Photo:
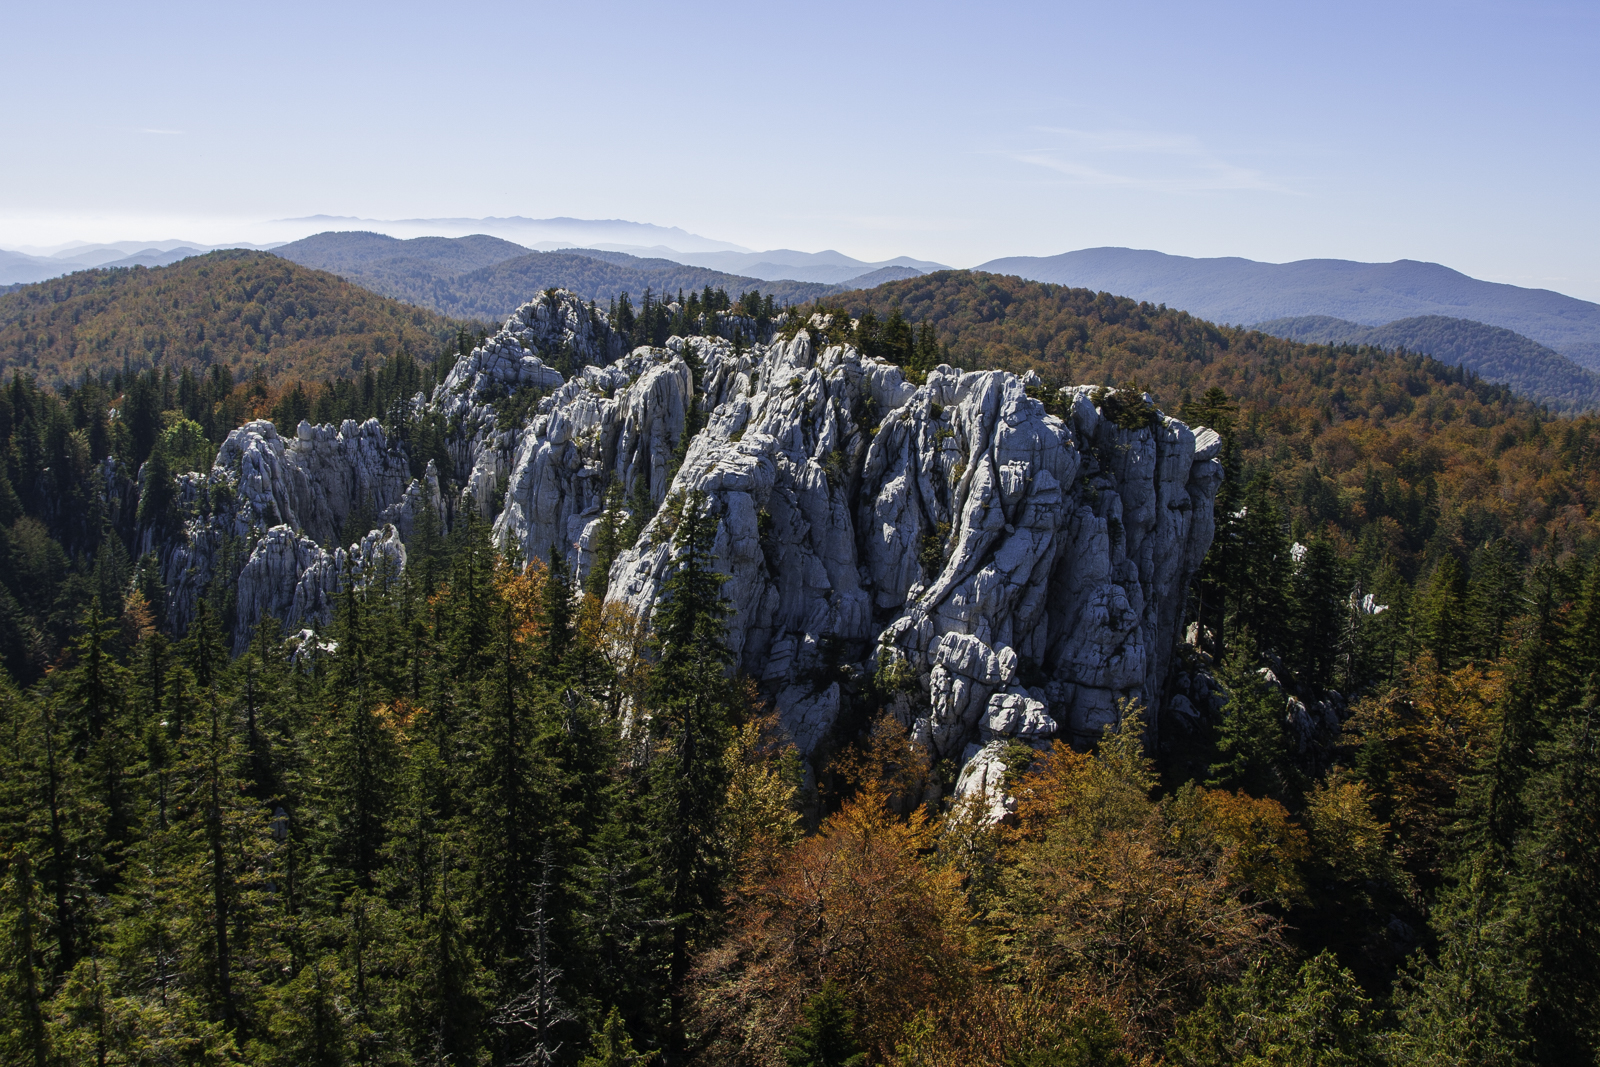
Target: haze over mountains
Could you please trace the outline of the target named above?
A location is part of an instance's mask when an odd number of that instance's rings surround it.
[[[1093,248],[1046,257],[1009,257],[987,261],[976,269],[1132,297],[1181,309],[1213,321],[1249,324],[1296,339],[1317,338],[1428,352],[1566,411],[1600,406],[1600,305],[1553,292],[1477,280],[1438,264],[1405,260],[1384,264],[1322,259],[1276,264],[1237,258],[1191,258],[1125,248]],[[783,303],[799,302],[946,269],[941,263],[904,256],[869,262],[834,251],[755,250],[674,227],[614,219],[500,217],[382,220],[320,214],[271,224],[300,239],[270,248],[296,263],[336,273],[378,293],[457,318],[500,320],[535,291],[559,285],[603,303],[626,291],[637,300],[647,287],[657,293],[713,287],[736,293],[758,289]],[[164,265],[220,247],[264,247],[168,240],[107,242],[0,252],[0,288],[91,268]],[[302,236],[313,225],[326,232]]]
[[[329,271],[380,294],[408,301],[452,317],[501,320],[536,292],[563,286],[584,298],[605,303],[626,292],[637,302],[648,288],[658,294],[721,288],[732,296],[757,289],[783,304],[811,301],[843,289],[861,288],[922,273],[914,267],[891,265],[864,275],[854,275],[842,286],[824,282],[785,280],[733,274],[663,258],[642,258],[625,252],[584,248],[540,252],[483,233],[459,238],[425,237],[402,240],[382,234],[362,232],[326,232],[275,249],[273,253],[301,265]]]
[[[748,253],[753,250],[733,243],[704,237],[681,229],[617,219],[598,220],[563,217],[536,219],[519,216],[476,218],[424,218],[389,220],[319,214],[301,218],[277,220],[275,225],[297,229],[297,236],[331,230],[376,232],[403,239],[418,237],[462,237],[487,234],[537,251],[576,246],[595,246],[622,249],[655,249],[665,247],[688,253],[727,251]]]
[[[680,228],[618,220],[499,218],[457,218],[386,220],[320,215],[283,221],[311,225],[325,231],[361,231],[388,235],[396,238],[493,236],[517,244],[530,251],[552,251],[582,248],[628,253],[641,258],[656,258],[762,280],[790,280],[841,284],[886,267],[910,267],[914,273],[899,273],[892,277],[905,277],[945,268],[945,264],[903,256],[881,261],[864,261],[830,249],[815,253],[786,249],[759,251],[684,231]]]
[[[1420,315],[1461,318],[1517,332],[1592,370],[1600,370],[1600,305],[1554,292],[1482,281],[1438,264],[1405,260],[1384,264],[1319,259],[1273,264],[1232,257],[1199,259],[1125,248],[1093,248],[1047,257],[1010,257],[988,261],[977,269],[1118,294],[1180,308],[1208,320],[1249,325],[1288,317],[1323,314],[1371,327]]]
[[[141,266],[151,267],[168,265],[185,258],[221,248],[259,248],[246,243],[213,246],[179,240],[165,240],[152,242],[126,241],[97,244],[77,243],[52,249],[36,249],[32,252],[0,249],[0,285],[22,284],[40,281],[85,269]]]

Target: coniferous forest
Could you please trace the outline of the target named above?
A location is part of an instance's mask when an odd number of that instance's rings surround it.
[[[406,566],[342,588],[330,626],[287,634],[269,618],[235,656],[228,588],[208,589],[183,633],[169,627],[150,534],[206,503],[177,499],[173,475],[205,464],[240,420],[380,418],[421,472],[448,429],[412,416],[404,398],[433,388],[474,340],[430,321],[437,359],[396,347],[344,379],[281,367],[236,382],[229,367],[125,365],[57,384],[17,372],[0,395],[0,1059],[9,1064],[475,1064],[1089,1067],[1098,1064],[1594,1064],[1600,1024],[1600,570],[1593,511],[1600,484],[1600,422],[1559,416],[1442,363],[1369,349],[1294,344],[1096,293],[948,272],[842,297],[835,338],[922,375],[941,362],[1036,371],[1048,383],[1131,384],[1222,437],[1216,537],[1195,583],[1157,745],[1134,704],[1092,749],[1016,747],[1005,763],[1016,812],[996,824],[984,804],[950,801],[950,767],[929,760],[887,710],[897,678],[852,679],[850,710],[811,766],[802,765],[758,685],[733,671],[721,577],[712,566],[715,523],[694,496],[674,500],[673,572],[647,621],[603,597],[608,564],[639,532],[615,485],[590,570],[506,555],[470,508],[449,529],[426,517],[410,535]],[[622,300],[609,317],[642,345],[691,328],[687,306]],[[707,289],[696,305],[796,330],[805,316]],[[1331,710],[1334,726],[1307,728],[1309,704]]]

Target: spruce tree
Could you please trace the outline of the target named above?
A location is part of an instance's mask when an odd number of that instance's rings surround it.
[[[609,1010],[600,1028],[590,1035],[591,1052],[578,1061],[578,1067],[647,1067],[656,1059],[656,1052],[637,1052],[620,1013],[614,1005]]]
[[[331,787],[333,861],[351,880],[355,888],[372,889],[392,808],[398,752],[393,735],[375,713],[382,695],[377,690],[369,671],[373,650],[366,623],[364,599],[347,580],[334,630],[338,644],[327,678],[329,724],[327,781]]]
[[[1442,671],[1450,671],[1457,667],[1467,652],[1470,638],[1465,607],[1466,593],[1466,577],[1454,556],[1446,555],[1436,565],[1418,599],[1416,623],[1420,640],[1424,648],[1431,653]]]
[[[591,564],[584,578],[583,590],[585,595],[603,600],[608,585],[610,568],[623,547],[621,543],[623,495],[621,483],[613,478],[607,484],[599,526],[593,543]]]
[[[1314,694],[1333,685],[1343,621],[1347,613],[1345,584],[1339,559],[1332,543],[1326,537],[1313,537],[1291,578],[1289,621],[1293,659],[1299,682]]]
[[[1482,545],[1472,557],[1466,595],[1468,646],[1470,657],[1483,665],[1500,659],[1512,620],[1521,613],[1523,576],[1512,545],[1507,539],[1501,538]]]

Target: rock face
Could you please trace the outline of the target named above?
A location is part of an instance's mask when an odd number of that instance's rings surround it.
[[[326,622],[329,596],[338,591],[343,575],[370,573],[378,557],[388,559],[398,571],[405,559],[402,538],[410,533],[420,508],[439,506],[437,476],[431,465],[422,480],[412,479],[404,451],[388,441],[375,418],[361,424],[348,419],[338,428],[301,422],[295,437],[285,441],[268,420],[255,421],[231,432],[208,475],[186,474],[180,478],[179,505],[195,513],[176,537],[159,544],[149,531],[145,548],[159,551],[170,622],[181,630],[192,616],[201,594],[213,580],[236,580],[234,628],[236,651],[244,647],[259,620],[268,613],[283,623]],[[330,548],[353,517],[376,527],[348,548]]]
[[[1061,391],[1047,413],[1036,378],[940,367],[916,385],[898,368],[837,345],[818,348],[808,328],[785,340],[744,345],[746,321],[719,323],[719,334],[629,351],[596,309],[558,291],[526,305],[453,369],[432,397],[415,397],[414,414],[441,414],[449,427],[450,470],[411,479],[408,459],[375,422],[300,429],[288,442],[262,421],[233,432],[209,475],[185,475],[181,494],[213,504],[161,549],[177,614],[184,619],[209,579],[228,570],[226,545],[236,545],[238,635],[267,614],[294,626],[325,621],[340,584],[404,567],[404,540],[425,508],[446,523],[468,506],[493,519],[496,539],[529,558],[567,552],[582,572],[610,485],[654,516],[609,570],[607,595],[648,616],[670,571],[674,510],[697,491],[718,521],[715,551],[732,611],[728,638],[739,669],[761,682],[802,754],[822,751],[868,679],[933,757],[962,766],[957,792],[998,789],[1008,746],[1093,742],[1126,697],[1157,707],[1179,633],[1187,587],[1212,539],[1212,502],[1222,476],[1217,435],[1162,416],[1147,399],[1083,387]],[[352,516],[370,515],[374,532],[347,548],[330,547]],[[685,428],[697,414],[704,428],[684,443]]]
[[[552,547],[566,554],[585,545],[584,531],[600,516],[608,486],[638,487],[656,505],[666,497],[671,459],[682,433],[694,396],[690,368],[671,350],[641,349],[607,367],[588,366],[540,403],[536,414],[516,438],[510,474],[495,530],[499,542],[516,546],[524,558],[548,557]]]
[[[693,442],[669,492],[702,491],[719,522],[715,554],[734,613],[729,639],[740,667],[773,692],[781,719],[804,753],[825,740],[842,708],[838,682],[819,683],[843,664],[897,687],[896,711],[936,758],[969,765],[982,752],[1013,739],[1036,744],[1058,734],[1088,744],[1114,719],[1120,698],[1156,706],[1176,639],[1187,586],[1212,540],[1212,500],[1222,477],[1215,434],[1194,432],[1133,398],[1078,389],[1062,397],[1067,417],[1054,417],[1014,374],[939,368],[914,388],[898,369],[836,346],[817,353],[804,330],[794,340],[735,356],[718,342],[693,341],[706,368],[709,425]],[[647,613],[666,579],[672,551],[660,516],[610,570],[609,596]],[[1129,409],[1137,419],[1112,419],[1101,408]]]

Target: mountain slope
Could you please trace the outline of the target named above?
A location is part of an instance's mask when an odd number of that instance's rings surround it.
[[[425,237],[403,240],[372,232],[325,232],[272,249],[275,254],[305,266],[337,273],[369,271],[377,269],[399,270],[410,263],[437,273],[457,273],[473,270],[527,254],[531,249],[496,237],[480,234],[457,238]]]
[[[192,257],[168,267],[84,271],[0,295],[0,373],[16,370],[37,375],[42,384],[58,385],[98,371],[182,363],[203,366],[218,363],[231,368],[236,378],[249,376],[260,363],[270,383],[282,378],[317,378],[357,372],[369,359],[383,358],[403,349],[428,359],[456,334],[459,324],[420,308],[406,306],[334,277],[262,252],[226,251]]]
[[[1248,324],[1287,317],[1327,315],[1372,326],[1410,317],[1434,315],[1468,319],[1515,331],[1570,358],[1587,369],[1600,370],[1600,305],[1549,291],[1482,281],[1437,264],[1403,260],[1382,265],[1339,260],[1308,260],[1279,265],[1238,258],[1198,259],[1124,248],[1094,248],[1048,257],[1012,257],[990,261],[976,269],[1120,294],[1181,308],[1213,321]]]
[[[1448,363],[1464,366],[1490,381],[1508,384],[1521,394],[1547,403],[1560,412],[1600,409],[1600,376],[1554,351],[1512,331],[1468,320],[1436,316],[1421,316],[1372,327],[1327,316],[1305,316],[1265,321],[1254,326],[1265,333],[1307,343],[1372,345],[1386,349],[1424,353]]]

